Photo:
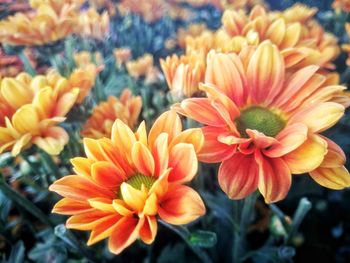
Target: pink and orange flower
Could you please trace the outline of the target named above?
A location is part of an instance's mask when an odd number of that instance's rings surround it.
[[[97,140],[84,138],[84,144],[86,157],[78,157],[71,160],[76,174],[66,176],[53,183],[49,189],[65,197],[55,205],[53,212],[71,216],[66,223],[67,228],[82,230],[91,230],[88,246],[105,239],[109,238],[108,248],[112,253],[119,254],[139,238],[148,245],[154,241],[157,231],[157,216],[168,223],[176,225],[186,224],[195,220],[205,213],[205,207],[202,200],[196,191],[183,184],[192,180],[197,171],[197,160],[196,153],[201,147],[203,143],[203,136],[200,129],[191,129],[182,132],[181,120],[174,111],[170,111],[163,114],[157,119],[147,137],[145,122],[141,123],[135,134],[125,123],[118,119],[113,125],[111,138],[105,138]]]
[[[92,115],[87,121],[83,127],[82,136],[85,137],[97,139],[105,137],[109,138],[111,137],[112,127],[115,120],[119,119],[128,125],[132,129],[134,128],[138,120],[139,115],[141,111],[142,105],[142,101],[140,96],[132,96],[130,89],[125,89],[120,96],[120,99],[113,96],[110,96],[107,101],[101,103],[93,109]]]
[[[287,76],[284,60],[277,47],[269,41],[265,41],[256,48],[248,47],[238,55],[212,52],[208,55],[205,82],[199,88],[207,93],[207,98],[195,98],[187,99],[173,107],[181,114],[192,118],[205,125],[202,129],[206,141],[198,157],[200,161],[212,163],[221,162],[218,178],[222,190],[232,199],[244,198],[259,188],[267,203],[275,202],[284,199],[290,188],[293,174],[309,173],[314,180],[321,185],[333,189],[341,189],[350,186],[350,175],[344,166],[345,156],[340,147],[320,133],[331,127],[343,116],[345,107],[339,101],[348,104],[350,99],[343,96],[344,87],[335,85],[326,87],[326,77],[317,73],[319,66],[307,66]]]

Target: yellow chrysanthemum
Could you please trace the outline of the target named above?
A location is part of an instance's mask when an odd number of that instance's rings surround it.
[[[75,24],[76,14],[74,9],[74,5],[63,5],[61,9],[57,12],[54,8],[47,4],[41,4],[36,11],[28,13],[17,13],[13,16],[8,17],[6,20],[0,21],[0,42],[11,45],[42,45],[54,42],[63,39],[72,33],[73,33]]]
[[[56,71],[51,71],[46,76],[40,75],[32,77],[26,73],[21,73],[15,78],[5,78],[1,80],[0,88],[1,116],[0,139],[0,152],[11,150],[13,155],[17,155],[24,149],[34,144],[48,153],[54,155],[59,154],[68,140],[68,135],[63,128],[56,126],[65,120],[65,116],[75,103],[78,97],[79,91],[79,86],[72,85],[69,80],[61,76]]]
[[[101,103],[95,107],[90,118],[86,122],[81,133],[83,137],[97,139],[111,136],[112,127],[115,120],[119,119],[126,123],[129,127],[133,129],[137,122],[142,106],[142,101],[140,96],[133,97],[129,89],[125,89],[119,98],[113,97],[115,96],[110,96],[107,101]]]

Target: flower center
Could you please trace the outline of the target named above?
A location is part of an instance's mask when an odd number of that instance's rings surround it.
[[[240,117],[235,120],[238,130],[242,137],[248,138],[248,136],[245,129],[250,129],[259,131],[267,136],[274,137],[285,127],[285,123],[283,119],[279,116],[270,110],[269,109],[257,106],[253,106],[246,109],[242,111]]]
[[[147,189],[150,189],[156,180],[154,177],[144,175],[140,173],[136,173],[136,174],[132,176],[126,181],[124,182],[130,185],[134,188],[140,190],[141,190],[142,183]],[[119,188],[118,194],[118,198],[123,199],[122,193],[121,192]]]

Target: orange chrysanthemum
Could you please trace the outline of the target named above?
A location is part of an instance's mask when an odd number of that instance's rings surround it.
[[[8,17],[6,20],[0,21],[0,42],[11,45],[41,45],[51,43],[60,40],[73,33],[76,14],[74,5],[65,5],[57,12],[49,4],[41,4],[36,11],[23,14],[24,13],[17,13],[13,16]]]
[[[107,12],[105,12],[100,15],[94,8],[91,8],[86,11],[80,13],[78,17],[78,21],[76,26],[75,29],[75,33],[80,36],[102,40],[106,37],[108,36],[109,30],[109,16]]]
[[[104,62],[102,54],[99,52],[89,53],[91,52],[86,51],[82,51],[73,54],[74,61],[76,65],[78,68],[82,68],[89,67],[90,64],[95,64],[99,66],[103,66],[104,64]]]
[[[126,67],[128,72],[132,77],[137,78],[144,76],[146,76],[149,71],[153,69],[154,65],[153,57],[152,55],[147,53],[135,60],[130,61],[126,62]]]
[[[175,99],[179,99],[185,96],[190,97],[199,91],[198,84],[204,80],[205,66],[205,54],[198,52],[193,52],[192,54],[180,56],[180,58],[176,55],[171,56],[166,58],[165,60],[161,59],[160,61],[161,67],[163,71],[168,85],[172,95]]]
[[[350,12],[350,0],[334,0],[333,4],[332,5],[333,8],[337,10],[339,9],[345,12]]]
[[[129,127],[120,120],[116,120],[113,126],[111,138],[95,139],[84,139],[85,152],[88,158],[79,157],[72,159],[75,175],[66,176],[52,184],[49,189],[65,197],[55,205],[53,212],[72,216],[66,222],[67,228],[82,230],[92,230],[88,243],[90,245],[109,237],[109,250],[113,253],[120,253],[139,238],[148,245],[154,241],[157,231],[157,216],[168,223],[177,225],[190,223],[205,213],[205,207],[199,195],[191,188],[182,184],[190,181],[195,175],[197,171],[197,162],[196,153],[200,148],[203,142],[203,136],[200,129],[192,129],[181,132],[182,128],[181,121],[177,114],[171,111],[163,114],[157,119],[147,136],[144,121],[139,127],[135,135]]]
[[[127,62],[131,58],[132,54],[130,49],[128,48],[115,48],[113,51],[114,56],[116,61],[116,66],[120,67]]]
[[[142,106],[142,101],[140,96],[133,97],[129,89],[125,89],[122,93],[119,99],[111,95],[106,102],[102,102],[96,107],[94,109],[91,116],[87,121],[83,128],[82,132],[82,136],[97,139],[105,137],[111,137],[112,127],[113,124],[116,119],[120,119],[125,123],[132,129],[134,128],[137,122]]]
[[[19,154],[22,150],[34,144],[48,153],[54,155],[59,154],[68,140],[68,135],[63,128],[56,126],[65,120],[65,116],[75,103],[78,97],[79,91],[79,86],[72,86],[67,79],[62,77],[58,73],[51,71],[48,75],[32,77],[25,73],[21,73],[15,78],[5,78],[1,80],[0,89],[0,119],[0,153],[9,150],[15,155]]]
[[[195,98],[187,99],[174,107],[180,112],[205,125],[202,129],[205,137],[205,143],[198,157],[203,162],[221,162],[218,178],[222,189],[231,199],[242,199],[258,188],[268,203],[279,201],[287,195],[291,184],[291,174],[309,173],[317,183],[335,190],[350,186],[350,175],[344,166],[345,156],[341,149],[333,142],[319,134],[335,124],[344,115],[344,106],[337,102],[349,102],[349,98],[343,98],[343,86],[325,86],[326,77],[316,73],[319,66],[308,66],[299,70],[293,74],[286,74],[284,60],[277,47],[269,41],[265,41],[256,48],[248,47],[238,55],[211,52],[208,56],[208,63],[204,84],[199,88],[207,93],[208,98]]]

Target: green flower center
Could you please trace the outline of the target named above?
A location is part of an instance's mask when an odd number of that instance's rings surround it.
[[[142,183],[147,189],[150,189],[156,180],[154,177],[144,175],[140,173],[136,173],[136,174],[132,176],[126,181],[124,182],[130,185],[134,188],[140,190],[141,190]],[[119,199],[123,199],[122,192],[121,194],[120,188],[118,192],[118,197]]]
[[[259,131],[267,136],[274,137],[285,127],[285,123],[283,119],[279,116],[270,110],[269,109],[257,106],[253,106],[242,111],[240,117],[235,120],[237,127],[238,131],[240,132],[241,136],[247,138],[248,136],[245,129],[250,129]]]

